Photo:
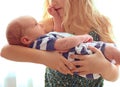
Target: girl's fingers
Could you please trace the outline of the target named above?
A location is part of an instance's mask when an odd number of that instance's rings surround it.
[[[62,73],[63,74],[67,75],[69,73],[70,75],[70,71],[65,68],[59,67],[58,71]]]
[[[96,47],[90,46],[87,47],[94,53],[99,52],[99,51]]]
[[[66,74],[71,74],[71,71],[63,64],[65,63],[61,63],[57,65],[55,70],[56,70],[62,73],[63,74],[68,75]]]
[[[83,61],[73,61],[72,64],[76,66],[84,66],[85,64],[85,62]]]
[[[65,59],[63,59],[64,64],[71,70],[76,68],[71,62]]]
[[[73,75],[73,74],[70,70],[66,65],[63,65],[63,68],[61,65],[61,70],[66,74],[68,74]]]
[[[72,72],[78,72],[79,73],[87,71],[87,69],[83,67],[79,67],[79,68],[72,70]]]
[[[62,70],[66,71],[67,73],[68,74],[74,75],[73,74],[71,71],[72,69],[76,69],[76,68],[71,62],[66,59],[62,59],[63,63],[63,66],[61,66]]]
[[[76,55],[72,54],[69,56],[74,59],[78,59],[81,60],[81,61],[86,59],[86,57],[87,59],[89,55],[82,55],[78,54],[79,55],[74,54]]]
[[[78,59],[82,61],[83,60],[84,60],[90,57],[91,59],[91,55],[83,55],[77,54],[79,55],[73,54],[71,54],[70,57],[74,59]],[[96,53],[100,54],[101,53],[100,50],[94,47],[90,46],[87,47],[94,53]]]
[[[86,75],[90,73],[86,72],[83,72],[85,71],[78,73],[78,75]]]

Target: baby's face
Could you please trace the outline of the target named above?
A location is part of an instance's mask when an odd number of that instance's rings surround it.
[[[45,33],[44,30],[40,24],[38,24],[38,23],[34,18],[31,18],[27,19],[26,25],[28,26],[28,27],[25,32],[29,38],[33,40],[37,39],[37,38]]]

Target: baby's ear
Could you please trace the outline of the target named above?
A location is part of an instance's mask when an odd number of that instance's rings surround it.
[[[28,45],[33,41],[27,36],[23,36],[21,39],[22,44],[27,45]]]

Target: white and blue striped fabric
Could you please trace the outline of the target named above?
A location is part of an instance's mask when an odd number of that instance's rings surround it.
[[[41,50],[54,51],[55,51],[54,45],[56,40],[56,39],[61,38],[72,36],[72,34],[64,33],[51,32],[49,33],[44,35],[40,37],[31,44],[30,47],[33,48]],[[104,53],[105,43],[100,41],[96,42],[92,41],[94,42],[84,43],[82,43],[79,45],[73,48],[72,48],[67,52],[63,53],[63,56],[69,60],[72,61],[77,61],[76,59],[72,60],[74,59],[70,58],[70,55],[73,54],[77,54],[88,55],[92,54],[92,51],[88,49],[88,46],[93,46],[99,49]],[[101,76],[98,74],[89,74],[87,75],[80,75],[80,76],[91,79],[97,79]],[[77,66],[75,67],[79,67],[81,66]],[[74,73],[77,74],[77,72]]]

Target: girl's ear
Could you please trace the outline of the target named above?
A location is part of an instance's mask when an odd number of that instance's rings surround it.
[[[21,42],[26,45],[29,45],[32,41],[28,36],[24,36],[21,38]]]

